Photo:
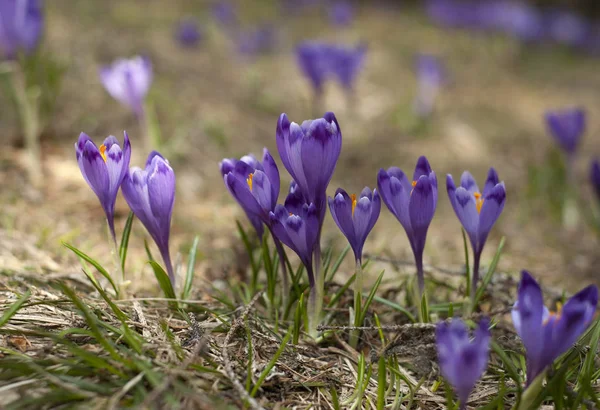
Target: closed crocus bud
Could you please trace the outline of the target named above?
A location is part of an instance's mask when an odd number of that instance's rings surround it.
[[[599,201],[600,199],[600,162],[596,157],[594,160],[593,158],[590,168],[590,179],[595,193]]]
[[[316,42],[303,42],[297,46],[295,52],[298,65],[301,71],[310,82],[317,94],[322,94],[324,83],[332,71],[331,56],[331,46],[327,44]]]
[[[43,31],[44,19],[42,8],[42,0],[0,0],[0,49],[5,59],[14,59],[19,52],[30,53],[34,51],[40,40]]]
[[[187,18],[179,22],[177,26],[175,34],[176,38],[179,44],[184,47],[192,48],[196,46],[201,42],[202,38],[202,33],[198,24],[195,20],[191,18]]]
[[[440,59],[436,56],[425,54],[419,54],[416,59],[417,88],[417,93],[414,104],[415,113],[422,117],[427,117],[433,112],[437,96],[445,80],[444,75],[444,70]]]
[[[456,187],[451,175],[447,174],[447,190],[450,201],[455,212],[470,240],[474,255],[474,264],[472,280],[472,296],[474,296],[479,274],[480,257],[490,231],[504,209],[506,194],[504,182],[500,182],[498,175],[494,168],[490,168],[483,191],[480,191],[475,180],[471,174],[465,171],[462,175],[459,188]]]
[[[169,243],[171,219],[175,196],[175,174],[168,161],[157,152],[153,151],[149,155],[144,170],[133,166],[127,174],[122,183],[122,191],[126,201],[134,214],[142,223],[158,247],[164,262],[172,284],[175,288],[175,277],[169,250]]]
[[[352,23],[354,15],[354,11],[352,6],[349,2],[345,1],[338,1],[330,6],[329,11],[329,19],[332,24],[339,26],[346,26]]]
[[[546,123],[549,131],[559,145],[567,154],[572,155],[576,152],[577,147],[585,131],[586,125],[586,115],[584,110],[580,108],[566,108],[568,109],[555,110],[546,112],[545,117]]]
[[[99,148],[95,144],[87,134],[81,133],[75,146],[76,158],[80,169],[84,178],[98,198],[104,210],[112,237],[116,244],[116,238],[114,226],[114,211],[116,199],[119,189],[128,171],[131,154],[131,147],[128,134],[124,131],[124,141],[122,149],[114,135],[107,137]]]
[[[364,64],[367,48],[366,44],[360,44],[355,47],[337,46],[332,48],[329,57],[331,60],[331,69],[338,80],[343,87],[348,90],[352,90],[356,81],[356,78],[362,69]]]
[[[584,332],[592,321],[595,313],[598,301],[598,291],[596,286],[590,285],[571,297],[556,314],[550,313],[544,304],[541,288],[532,276],[526,271],[522,271],[522,275],[518,290],[518,298],[512,310],[512,318],[515,329],[521,338],[526,351],[527,361],[527,386],[560,356],[568,350]]]
[[[119,59],[110,65],[102,67],[99,72],[100,79],[107,92],[116,100],[132,109],[139,118],[143,118],[143,108],[144,100],[151,85],[153,75],[150,60],[145,57],[137,56],[130,59]]]
[[[349,195],[342,189],[338,189],[334,198],[329,197],[329,208],[333,219],[352,247],[357,262],[362,262],[362,252],[364,244],[368,235],[374,226],[380,214],[381,204],[379,194],[376,189],[372,192],[368,187],[365,187],[358,198],[355,194]]]
[[[468,330],[462,320],[455,318],[450,323],[440,322],[436,328],[436,342],[439,366],[442,374],[446,380],[454,389],[460,401],[460,409],[466,409],[468,398],[476,383],[480,379],[487,368],[489,355],[489,347],[491,336],[489,329],[489,319],[483,317],[474,333],[473,340],[470,340]]]
[[[416,263],[419,288],[422,294],[424,287],[424,277],[422,260],[428,228],[434,215],[437,204],[437,179],[426,158],[422,155],[417,162],[412,180],[408,179],[403,171],[396,167],[392,167],[387,170],[381,169],[378,174],[378,188],[384,203],[401,224],[406,232]]]
[[[340,127],[334,114],[328,111],[322,118],[304,121],[301,125],[289,121],[287,114],[281,114],[277,124],[276,137],[277,146],[283,165],[291,175],[307,201],[315,205],[319,214],[319,220],[321,225],[325,215],[326,189],[332,177],[341,151],[342,135]]]

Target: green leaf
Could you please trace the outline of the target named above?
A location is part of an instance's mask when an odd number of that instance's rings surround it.
[[[379,359],[378,368],[378,377],[377,400],[377,410],[384,410],[386,402],[386,384],[387,378],[386,363],[386,359],[384,354],[382,354]]]
[[[398,304],[378,296],[374,296],[374,300],[402,313],[407,316],[412,323],[416,323],[416,319],[414,315],[409,311],[405,308]]]
[[[264,368],[259,377],[250,394],[251,397],[254,397],[258,391],[264,381],[269,374],[287,345],[292,335],[292,330],[290,329],[286,334],[280,345],[278,349],[265,368]]]
[[[150,260],[149,263],[153,270],[156,278],[162,291],[166,298],[175,300],[177,298],[168,275],[162,267],[154,260]],[[177,302],[171,302],[176,303]]]
[[[382,271],[379,276],[367,297],[366,301],[365,301],[361,312],[360,313],[360,319],[359,323],[363,323],[364,319],[373,300],[380,284],[381,284],[385,270],[382,270]],[[356,314],[359,314],[359,312],[356,312]]]
[[[73,246],[67,243],[62,242],[63,246],[64,246],[72,251],[81,259],[89,263],[106,279],[107,279],[110,284],[114,290],[118,299],[119,296],[119,290],[112,278],[110,274],[95,260],[80,250]]]
[[[332,281],[333,277],[338,270],[341,264],[345,258],[351,248],[350,245],[347,245],[338,258],[331,269],[331,273],[327,274],[328,272],[325,273],[328,278],[327,281],[328,282]]]
[[[196,236],[190,250],[187,269],[186,276],[183,289],[181,298],[186,301],[190,297],[193,279],[196,260],[197,250],[199,242],[199,236]]]
[[[482,282],[482,284],[476,291],[476,292],[473,304],[473,311],[478,304],[479,300],[483,297],[485,290],[489,284],[499,262],[505,243],[505,237],[502,237],[494,257]]]
[[[0,328],[4,326],[11,318],[22,306],[29,298],[31,296],[31,292],[27,291],[16,301],[10,305],[10,306],[3,314],[0,318]]]
[[[129,241],[132,228],[133,221],[135,217],[134,213],[131,211],[128,216],[127,220],[125,224],[119,248],[119,255],[121,263],[121,268],[124,273],[125,271],[125,266],[128,248]]]

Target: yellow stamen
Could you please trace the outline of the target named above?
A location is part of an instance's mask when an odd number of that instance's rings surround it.
[[[417,184],[417,181],[412,181],[411,186],[412,184],[413,189]]]
[[[481,211],[482,206],[484,202],[484,197],[483,199],[481,193],[477,192],[475,192],[474,195],[476,203],[477,212],[480,213]]]
[[[107,162],[106,151],[106,147],[103,143],[99,148],[100,154],[102,157],[105,163]]]
[[[550,312],[549,316],[548,317],[543,323],[545,325],[548,323],[551,318],[554,318],[555,320],[555,324],[561,317],[563,304],[559,302],[556,303],[557,307],[556,312]]]
[[[352,216],[354,216],[354,213],[357,202],[356,196],[355,194],[351,194],[350,197],[352,201]]]
[[[289,215],[290,216],[294,216],[294,214],[290,212]]]
[[[253,173],[250,173],[246,181],[250,189],[251,192],[253,188]]]

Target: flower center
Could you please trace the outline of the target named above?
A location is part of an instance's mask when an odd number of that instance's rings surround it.
[[[107,147],[103,144],[99,147],[100,154],[106,164],[107,161],[106,152]]]
[[[482,206],[484,202],[484,197],[483,199],[481,193],[477,192],[475,192],[474,195],[476,203],[477,212],[480,213],[481,211]]]
[[[352,216],[354,216],[354,212],[356,207],[357,201],[356,196],[355,194],[351,194],[350,197],[352,201]]]
[[[412,187],[410,194],[411,196],[413,192],[416,185],[417,185],[417,181],[415,180],[414,179],[411,183]]]
[[[548,317],[543,323],[543,325],[545,325],[552,319],[554,319],[554,323],[555,323],[561,318],[562,310],[562,303],[558,302],[557,303],[557,307],[556,312],[550,312],[549,316]]]
[[[253,189],[253,173],[250,173],[246,181],[249,187],[250,191],[254,190]]]

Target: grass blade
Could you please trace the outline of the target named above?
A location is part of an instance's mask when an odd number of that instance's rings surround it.
[[[100,263],[95,260],[80,250],[73,246],[67,243],[63,242],[62,244],[73,252],[81,259],[89,263],[104,277],[105,277],[113,288],[118,298],[119,292],[118,288],[116,285],[111,276],[100,264]]]
[[[153,270],[160,287],[164,294],[166,298],[173,299],[177,299],[175,293],[168,275],[160,265],[160,264],[153,260],[148,261]]]
[[[279,357],[287,345],[292,335],[292,331],[290,328],[282,341],[280,346],[274,355],[260,375],[250,394],[251,397],[255,397],[256,394],[264,381],[275,365]]]
[[[482,285],[478,288],[476,292],[475,297],[473,304],[473,309],[477,306],[479,301],[483,296],[485,290],[489,284],[494,273],[501,256],[505,243],[505,237],[502,237],[494,257],[482,282]]]
[[[192,285],[194,273],[194,269],[196,261],[197,252],[199,241],[199,236],[196,236],[190,250],[187,269],[186,276],[182,293],[181,299],[185,300],[189,298],[190,296]]]
[[[128,248],[129,242],[133,221],[135,217],[133,212],[130,212],[128,216],[127,220],[125,224],[119,248],[119,255],[121,263],[121,268],[124,273],[125,270],[125,266]]]
[[[11,318],[21,307],[29,298],[31,296],[31,292],[27,291],[16,301],[12,304],[10,306],[3,314],[0,318],[0,328],[4,326]]]

